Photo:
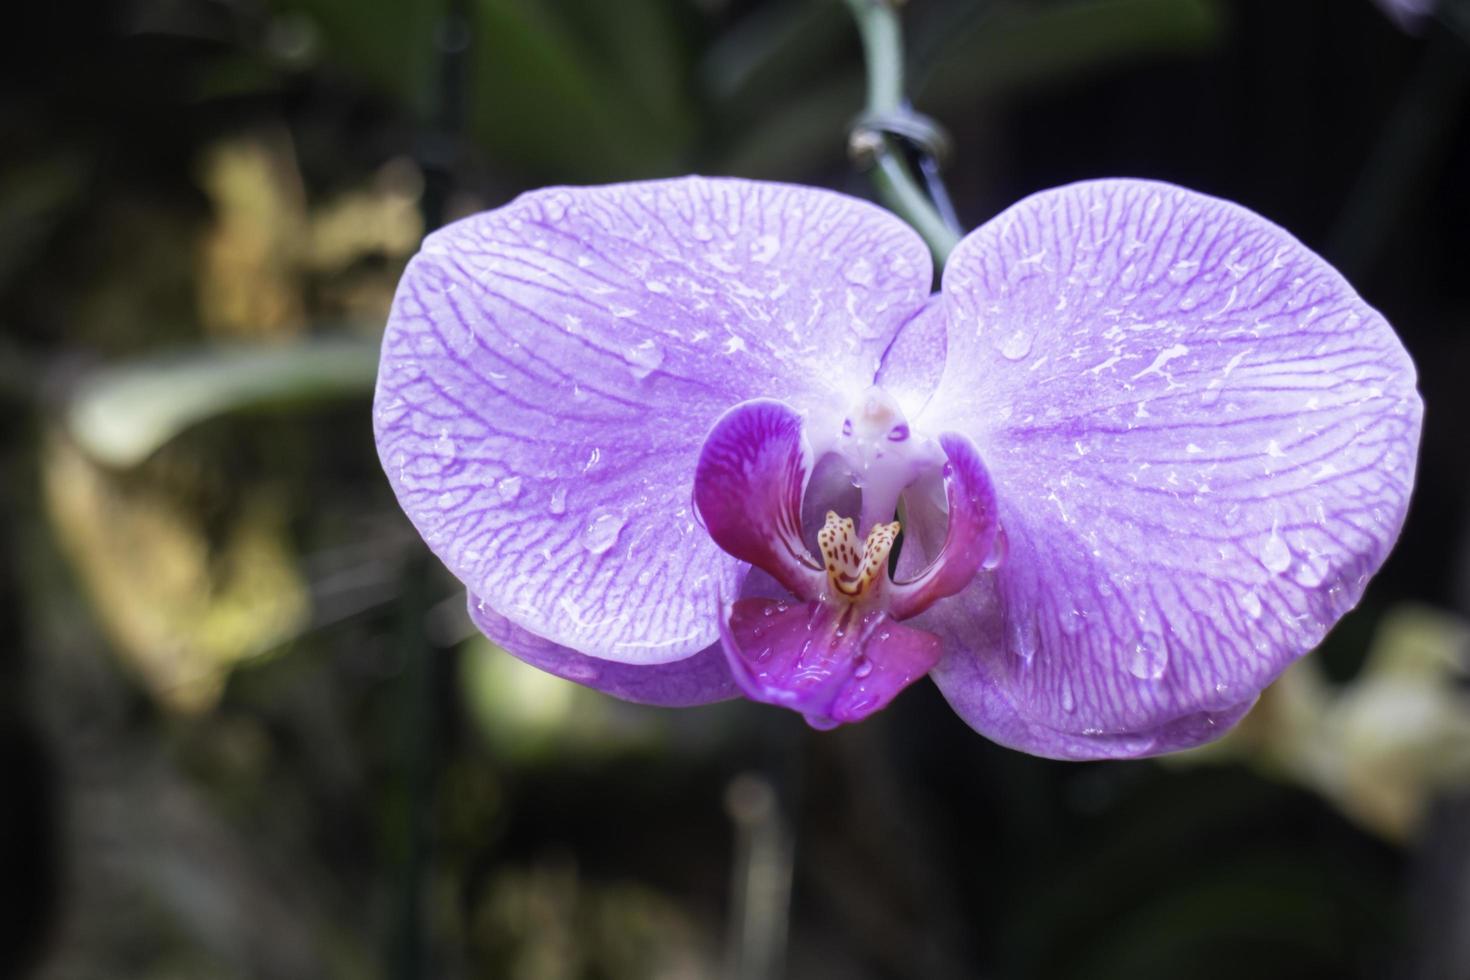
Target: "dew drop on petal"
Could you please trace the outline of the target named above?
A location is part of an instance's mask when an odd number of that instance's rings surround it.
[[[637,345],[626,350],[623,355],[635,378],[641,380],[647,377],[661,365],[663,360],[663,351],[656,342],[650,339],[645,339]]]
[[[1299,563],[1294,574],[1294,579],[1297,584],[1306,589],[1315,589],[1321,586],[1328,576],[1329,572],[1328,565],[1320,556],[1313,554]]]
[[[873,283],[875,276],[875,270],[873,265],[868,259],[860,257],[848,265],[844,271],[844,276],[848,282],[864,287],[869,286]]]
[[[1022,615],[1011,622],[1011,644],[1013,652],[1029,667],[1036,652],[1037,642],[1037,631],[1034,621]]]
[[[1255,619],[1259,619],[1263,613],[1263,609],[1261,601],[1259,597],[1254,591],[1243,593],[1240,599],[1241,606],[1250,618]]]
[[[1064,711],[1071,713],[1076,710],[1076,703],[1069,678],[1064,674],[1062,680],[1061,694],[1060,695],[1061,705]]]
[[[773,235],[767,234],[759,237],[752,247],[750,256],[752,261],[763,264],[771,261],[779,253],[781,246],[780,239]]]
[[[1033,339],[1031,333],[1023,329],[1018,329],[1005,336],[999,346],[1000,353],[1008,360],[1016,361],[1025,358],[1031,351]]]
[[[1260,562],[1266,569],[1274,574],[1284,573],[1291,564],[1292,556],[1287,545],[1273,527],[1270,537],[1262,547],[1259,557]]]
[[[1168,280],[1176,284],[1182,284],[1193,278],[1200,265],[1199,261],[1191,260],[1179,260],[1172,265],[1167,275]]]
[[[1070,635],[1075,635],[1080,632],[1084,623],[1084,615],[1075,608],[1059,617],[1059,625],[1063,633]]]
[[[1144,632],[1140,637],[1133,650],[1128,656],[1126,666],[1131,675],[1142,680],[1156,680],[1161,678],[1167,666],[1168,658],[1167,648],[1159,635]]]
[[[616,512],[606,509],[599,509],[593,512],[581,534],[581,544],[590,554],[599,555],[605,553],[614,546],[625,523],[624,518]]]
[[[1004,528],[999,528],[989,554],[982,563],[982,569],[989,571],[997,568],[1003,563],[1008,553],[1008,540]]]
[[[858,678],[864,678],[870,675],[873,670],[873,665],[870,659],[864,657],[859,659],[854,668],[853,675]]]
[[[497,493],[503,503],[511,503],[519,497],[523,484],[522,478],[518,476],[511,476],[499,481],[496,486]]]
[[[557,516],[563,515],[566,511],[567,492],[564,487],[558,487],[553,490],[549,502],[548,509],[551,514]]]

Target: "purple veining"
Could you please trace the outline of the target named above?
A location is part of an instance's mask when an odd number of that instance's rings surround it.
[[[1065,758],[1127,757],[1169,751],[1216,738],[1248,709],[1262,689],[1354,606],[1398,535],[1412,486],[1421,412],[1412,365],[1391,329],[1332,268],[1281,229],[1237,206],[1164,184],[1130,180],[1094,181],[1035,194],[974,231],[953,252],[934,295],[927,249],[899,219],[869,204],[815,188],[688,177],[673,181],[540,191],[432,234],[403,277],[385,338],[374,420],[383,465],[407,515],[469,591],[476,623],[502,646],[543,669],[628,699],[681,706],[742,694],[799,710],[818,727],[862,719],[926,674],[977,732],[1030,753]],[[896,571],[887,559],[902,528]]]

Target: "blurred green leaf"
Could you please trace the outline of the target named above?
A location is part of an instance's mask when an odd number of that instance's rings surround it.
[[[863,95],[863,81],[855,71],[822,81],[786,98],[780,107],[775,108],[755,124],[720,163],[720,172],[746,177],[772,179],[793,179],[803,174],[843,163],[847,150],[847,131],[851,121],[861,110]]]
[[[541,181],[595,181],[672,172],[686,156],[696,126],[687,77],[689,54],[685,47],[674,0],[623,0],[615,5],[598,0],[469,0],[470,39],[466,55],[466,122],[474,139],[500,164],[536,173]],[[324,40],[323,56],[388,93],[423,119],[433,119],[444,94],[440,42],[445,4],[333,0],[287,0],[281,9],[311,15]]]
[[[847,56],[849,72],[856,71],[857,33],[843,5],[829,0],[803,0],[789,3],[772,3],[758,8],[716,39],[699,64],[698,74],[702,88],[719,107],[720,116],[738,119],[754,116],[790,96],[793,88],[828,75],[828,70]]]
[[[66,422],[73,437],[92,457],[111,465],[125,467],[138,464],[187,427],[224,412],[278,403],[368,394],[376,377],[379,345],[377,339],[323,338],[282,346],[263,347],[219,346],[152,357],[102,369],[80,384],[67,409]]]
[[[534,169],[542,180],[604,180],[673,172],[684,154],[693,129],[692,112],[683,95],[687,87],[678,38],[666,4],[657,0],[633,0],[615,5],[569,0],[551,4],[530,3],[525,0],[476,0],[472,74],[471,127],[478,142],[500,158],[526,169]]]
[[[917,103],[931,110],[946,104],[973,102],[978,95],[991,96],[1002,90],[1055,81],[1106,65],[1147,56],[1190,53],[1206,48],[1221,35],[1223,17],[1216,0],[1077,0],[1059,4],[996,3],[989,14],[977,20],[972,30],[953,36],[928,65],[913,66],[915,81],[912,92]]]
[[[371,84],[385,91],[420,115],[427,115],[433,104],[437,48],[434,40],[445,8],[444,0],[415,0],[411,3],[388,0],[280,0],[277,9],[309,17],[319,30],[324,42],[323,56],[362,76]]]

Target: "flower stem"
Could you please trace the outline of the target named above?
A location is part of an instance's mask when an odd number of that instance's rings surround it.
[[[867,73],[867,114],[886,115],[901,112],[905,107],[903,88],[903,50],[900,20],[893,0],[846,0],[862,37]],[[948,224],[919,184],[900,147],[891,136],[882,135],[875,149],[871,178],[883,203],[914,227],[929,246],[938,269],[942,269],[945,261],[959,240],[959,233]]]

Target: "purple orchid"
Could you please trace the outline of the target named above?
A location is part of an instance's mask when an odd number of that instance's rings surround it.
[[[538,191],[430,235],[402,278],[385,338],[374,416],[381,459],[404,509],[436,553],[467,586],[474,622],[508,651],[542,669],[635,702],[685,706],[738,696],[792,707],[819,728],[864,718],[927,673],[967,724],[999,743],[1052,758],[1135,757],[1187,747],[1215,738],[1246,713],[1262,689],[1354,606],[1398,534],[1411,491],[1421,414],[1412,364],[1390,327],[1331,267],[1284,231],[1241,207],[1164,184],[1132,180],[1091,181],[1033,195],[973,232],[952,252],[936,295],[928,250],[908,225],[873,205],[824,190],[729,179],[691,179]]]

